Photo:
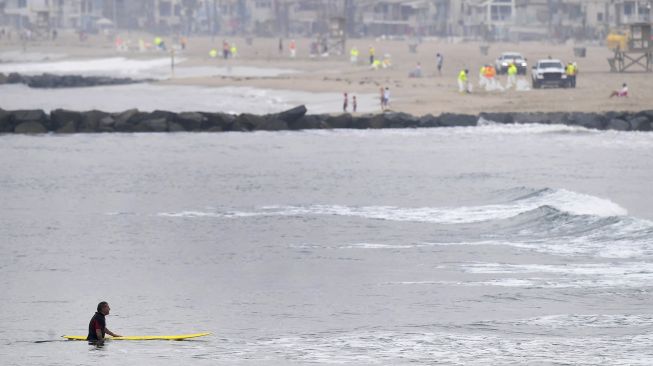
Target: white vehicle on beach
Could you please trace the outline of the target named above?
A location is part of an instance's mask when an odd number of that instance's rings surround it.
[[[495,64],[495,68],[499,74],[506,74],[508,70],[509,65],[514,62],[517,68],[519,74],[526,75],[528,67],[526,58],[523,57],[520,53],[514,52],[504,52],[496,59]]]
[[[568,87],[568,81],[564,65],[560,60],[552,59],[545,59],[543,60],[539,60],[533,67],[531,77],[532,75],[532,87],[537,90],[543,86],[564,87]]]

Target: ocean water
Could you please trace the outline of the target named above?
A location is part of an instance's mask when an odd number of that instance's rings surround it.
[[[504,126],[487,123],[479,127],[399,130],[286,132],[0,136],[0,221],[0,299],[0,362],[4,365],[188,364],[217,365],[649,365],[653,363],[653,261],[653,212],[651,201],[653,170],[652,134],[597,131],[561,126],[521,125]],[[62,334],[83,334],[99,300],[112,304],[107,327],[123,335],[168,334],[211,331],[211,337],[180,342],[110,342],[100,350],[81,342],[59,340]]]
[[[176,112],[193,111],[266,114],[280,112],[304,104],[312,114],[341,112],[343,100],[342,93],[316,93],[291,90],[278,90],[239,86],[215,87],[164,85],[155,82],[127,85],[53,89],[30,88],[24,85],[0,85],[0,107],[7,110],[26,109],[42,109],[48,111],[60,108],[82,111],[96,109],[111,112],[120,112],[133,107],[143,111],[164,110]],[[150,79],[159,80],[226,76],[233,77],[278,77],[299,72],[291,69],[239,66],[235,59],[232,66],[198,67],[184,66],[184,58],[179,58],[173,75],[170,70],[170,58],[132,59],[120,57],[81,60],[73,59],[26,62],[40,54],[0,53],[0,58],[12,56],[14,62],[0,63],[0,73],[17,72],[28,75],[47,73],[62,75],[72,74],[90,76],[129,77],[136,79]],[[378,95],[374,93],[357,94],[358,112],[365,113],[380,111]]]
[[[41,109],[48,111],[61,108],[80,111],[96,109],[109,112],[121,112],[134,107],[142,111],[164,110],[176,112],[192,111],[213,112],[222,112],[235,114],[246,113],[264,114],[280,112],[301,105],[305,105],[310,114],[333,113],[342,112],[342,95],[338,93],[314,93],[298,91],[265,89],[249,87],[215,87],[145,84],[138,84],[81,88],[43,89],[30,88],[24,85],[0,85],[0,108],[7,110],[30,109]],[[358,94],[358,112],[365,113],[379,111],[378,97],[374,94]]]

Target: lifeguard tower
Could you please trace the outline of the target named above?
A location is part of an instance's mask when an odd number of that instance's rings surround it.
[[[624,42],[617,42],[614,49],[614,57],[607,60],[611,68],[611,72],[625,72],[637,68],[642,69],[647,72],[653,71],[653,42],[651,38],[651,24],[647,23],[635,23],[630,25],[630,30],[627,38],[626,47],[623,46]]]

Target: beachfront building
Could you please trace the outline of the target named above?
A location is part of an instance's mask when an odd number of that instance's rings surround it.
[[[325,35],[330,32],[335,20],[343,19],[347,37],[372,36],[406,37],[441,36],[487,40],[527,40],[601,39],[611,29],[635,22],[650,22],[653,0],[137,0],[0,0],[0,25],[29,29],[36,33],[45,33],[46,29],[70,28],[88,32],[95,32],[108,29],[141,29],[162,34],[168,33],[226,35],[250,35],[292,37]]]
[[[611,21],[613,25],[618,26],[636,23],[649,23],[653,20],[652,16],[653,0],[615,0],[610,2],[614,5],[613,13],[614,17]]]

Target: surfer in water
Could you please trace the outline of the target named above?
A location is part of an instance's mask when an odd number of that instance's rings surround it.
[[[110,314],[110,308],[108,303],[102,300],[97,306],[97,311],[92,318],[89,324],[89,332],[87,338],[88,342],[92,344],[102,345],[106,334],[110,335],[114,337],[119,337],[121,336],[112,332],[106,327],[106,323],[105,316]]]

